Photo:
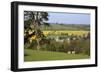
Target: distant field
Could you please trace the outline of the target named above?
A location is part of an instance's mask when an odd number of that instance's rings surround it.
[[[29,49],[25,49],[24,53],[25,53],[24,57],[25,55],[24,60],[25,61],[41,61],[54,60],[65,60],[78,59],[85,59],[89,58],[89,56],[81,54],[69,54],[60,52],[56,52],[44,51],[40,51]]]
[[[42,25],[41,28],[43,30],[74,30],[72,31],[76,30],[74,31],[78,30],[82,30],[89,31],[90,30],[90,26],[89,25],[79,24],[81,25],[77,24],[49,24],[51,25],[47,26]]]
[[[51,35],[55,36],[53,35],[60,35],[64,34],[67,35],[65,34],[72,35],[72,34],[78,36],[83,36],[85,34],[86,35],[91,31],[81,31],[83,30],[77,31],[65,30],[60,30],[56,31],[52,30],[51,31],[49,30],[45,30],[44,32],[43,30],[43,34],[46,36]],[[37,37],[35,36],[34,36],[30,39],[35,39]]]
[[[56,31],[52,30],[46,30],[42,32],[44,33],[43,34],[46,36],[51,35],[55,36],[56,35],[62,35],[63,34],[68,35],[66,34],[71,35],[72,35],[72,34],[77,36],[81,36],[86,35],[91,31],[81,31],[83,30],[77,31],[65,30],[60,30]],[[30,39],[35,39],[37,37],[35,36],[34,36]]]
[[[79,30],[81,31],[75,31],[65,30],[53,31],[55,30],[48,31],[50,30],[46,31],[47,30],[43,31],[44,35],[53,34],[57,35],[64,34],[73,35],[71,34],[76,35],[80,36],[78,35],[82,36],[84,34],[88,34],[90,32],[88,31],[83,31]]]
[[[46,36],[51,35],[55,36],[56,35],[62,35],[62,34],[66,35],[66,34],[70,35],[74,34],[72,35],[80,36],[87,35],[90,31],[90,26],[89,25],[85,25],[79,24],[81,25],[77,24],[79,25],[75,24],[51,24],[48,26],[41,25],[41,29],[44,35]],[[36,37],[37,36],[33,36],[32,39],[35,39]],[[32,30],[32,32],[33,32],[33,31]],[[31,32],[30,33],[31,35]]]

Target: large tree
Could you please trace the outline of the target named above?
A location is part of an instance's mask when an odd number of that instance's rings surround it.
[[[43,34],[41,30],[40,25],[48,25],[50,24],[43,22],[48,20],[48,13],[47,12],[43,12],[31,11],[24,11],[24,34],[25,32],[24,41],[24,45],[26,43],[31,36],[35,35],[36,36],[37,46],[37,50],[41,49],[40,48],[40,42],[43,37]],[[30,33],[29,35],[29,31],[32,31],[31,35]],[[34,31],[34,32],[33,33],[33,31]]]

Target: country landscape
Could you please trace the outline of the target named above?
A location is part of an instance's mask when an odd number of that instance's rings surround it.
[[[67,60],[84,59],[89,59],[90,57],[90,22],[89,24],[87,20],[85,24],[84,21],[83,22],[81,18],[79,24],[77,20],[75,21],[77,22],[72,22],[69,19],[70,23],[64,21],[68,21],[68,17],[74,17],[79,15],[73,13],[73,14],[61,13],[44,12],[28,11],[24,11],[24,60],[25,62],[38,61],[43,61],[60,60]],[[83,20],[85,17],[84,13],[83,15],[81,14],[80,16],[84,17]],[[64,14],[65,16],[65,17],[63,16]],[[54,16],[54,20],[53,18]]]

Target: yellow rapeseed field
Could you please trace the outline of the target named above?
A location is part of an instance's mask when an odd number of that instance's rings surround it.
[[[82,36],[84,34],[88,34],[90,32],[88,31],[80,31],[82,30],[78,31],[73,31],[65,30],[63,31],[43,31],[44,35],[53,34],[57,35],[62,34],[66,34],[71,35],[74,34],[72,35]]]
[[[72,31],[66,30],[62,31],[63,30],[59,31],[43,31],[43,33],[45,36],[52,35],[59,35],[63,34],[67,35],[65,34],[72,35],[72,34],[78,36],[83,36],[85,34],[86,35],[90,32],[88,31],[80,31],[82,30],[78,31]],[[34,39],[32,40],[36,39],[36,37],[35,35],[30,38],[31,40]],[[31,33],[31,32],[30,31],[30,33]]]

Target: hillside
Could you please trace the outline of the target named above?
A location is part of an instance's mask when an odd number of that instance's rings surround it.
[[[89,25],[79,24],[49,24],[49,26],[42,25],[42,27],[41,25],[42,30],[74,30],[72,31],[77,30],[82,30],[89,31],[90,30],[90,26]]]

